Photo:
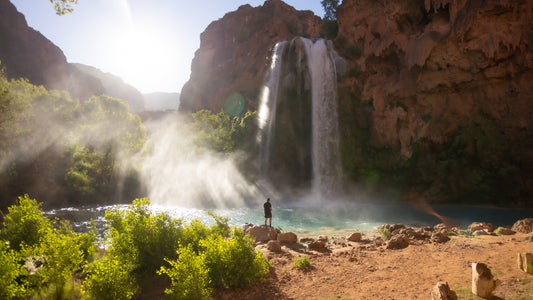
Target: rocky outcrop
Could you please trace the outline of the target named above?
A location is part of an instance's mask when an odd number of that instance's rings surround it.
[[[533,104],[533,54],[532,49],[533,3],[529,1],[500,0],[480,1],[452,0],[400,0],[396,1],[344,0],[337,10],[339,32],[335,42],[338,52],[349,60],[349,72],[339,85],[342,134],[350,138],[343,141],[344,155],[354,162],[345,161],[345,168],[357,182],[375,178],[377,173],[385,181],[395,179],[386,175],[405,171],[408,176],[397,181],[399,185],[419,186],[425,197],[433,201],[469,201],[510,203],[530,205],[533,192],[533,180],[528,176],[533,170],[533,152],[529,150],[533,142]]]
[[[280,41],[289,40],[297,36],[318,37],[320,29],[321,19],[309,11],[299,11],[279,0],[267,0],[262,6],[254,7],[243,5],[238,10],[228,13],[221,19],[210,24],[201,35],[200,48],[196,51],[191,68],[191,77],[181,90],[180,111],[196,111],[202,109],[208,109],[214,112],[220,112],[227,97],[232,94],[239,93],[245,97],[250,108],[257,109],[257,99],[269,62],[273,46]]]
[[[93,95],[99,95],[105,93],[105,89],[97,78],[80,71],[75,67],[67,62],[63,52],[43,35],[28,26],[24,16],[16,10],[15,6],[8,0],[0,0],[0,54],[1,65],[6,68],[6,74],[8,78],[27,78],[32,84],[44,86],[49,89],[66,90],[75,98],[86,99]]]

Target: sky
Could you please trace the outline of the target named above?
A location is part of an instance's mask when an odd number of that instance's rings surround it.
[[[180,92],[182,87],[189,78],[191,63],[195,51],[200,47],[200,35],[210,23],[221,18],[227,13],[236,10],[240,5],[249,4],[254,7],[263,5],[264,0],[195,0],[191,1],[175,0],[80,0],[73,13],[57,16],[49,0],[10,0],[25,17],[28,25],[38,31],[61,49],[70,63],[79,63],[92,66],[120,77],[143,93],[160,92]],[[323,17],[324,12],[319,0],[283,0],[288,4],[299,10],[311,10],[318,16]]]

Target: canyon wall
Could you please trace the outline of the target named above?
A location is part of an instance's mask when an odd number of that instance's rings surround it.
[[[250,109],[256,109],[258,95],[268,67],[270,64],[269,59],[273,48],[277,41],[289,40],[297,36],[315,38],[319,36],[321,20],[310,11],[299,11],[279,0],[267,0],[262,6],[254,7],[243,5],[238,10],[228,13],[222,18],[210,24],[201,35],[201,41],[200,48],[196,51],[191,68],[191,77],[181,90],[180,110],[193,112],[204,108],[217,112],[221,110],[227,97],[235,93],[239,93],[244,96]]]
[[[123,100],[129,103],[131,112],[137,112],[143,109],[143,97],[141,93],[131,86],[123,83],[121,79],[94,68],[68,63],[62,50],[45,37],[39,32],[28,26],[25,18],[9,0],[0,0],[0,57],[1,67],[5,68],[6,76],[13,79],[24,78],[28,79],[31,84],[42,85],[48,89],[64,90],[69,92],[72,97],[85,100],[94,95],[106,94]]]
[[[339,121],[344,174],[357,188],[383,192],[388,190],[395,197],[416,192],[430,201],[495,203],[500,204],[533,205],[533,138],[531,132],[533,124],[533,2],[524,0],[344,0],[337,10],[338,34],[333,41],[337,51],[347,61],[347,68],[339,73]],[[242,93],[248,101],[248,109],[256,110],[258,94],[269,64],[267,60],[275,43],[299,35],[314,38],[320,36],[321,20],[310,12],[299,12],[280,1],[269,0],[259,7],[244,6],[212,23],[201,36],[201,45],[193,60],[191,78],[182,90],[180,110],[193,112],[202,109],[221,110],[228,95],[237,92]]]

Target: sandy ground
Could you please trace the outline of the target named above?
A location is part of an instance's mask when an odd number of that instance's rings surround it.
[[[258,246],[272,262],[271,272],[265,282],[256,284],[246,289],[218,291],[212,299],[397,299],[431,299],[431,291],[438,281],[448,282],[451,289],[457,292],[458,299],[483,299],[471,294],[472,278],[471,262],[481,262],[487,265],[499,284],[492,299],[533,299],[533,276],[518,269],[517,262],[517,252],[533,252],[533,243],[526,241],[527,234],[518,233],[510,236],[452,236],[450,241],[442,244],[421,243],[397,250],[389,250],[382,246],[376,247],[367,240],[362,242],[330,241],[328,245],[329,251],[323,253],[284,247],[280,253],[269,252],[262,246]],[[306,271],[293,266],[293,257],[307,255],[310,259],[311,267]]]

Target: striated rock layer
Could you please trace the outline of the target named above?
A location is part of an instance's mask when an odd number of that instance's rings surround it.
[[[257,105],[257,98],[267,70],[272,49],[277,42],[291,39],[296,36],[301,36],[313,38],[319,35],[321,20],[310,11],[299,11],[279,0],[267,0],[263,6],[255,7],[244,5],[237,10],[227,14],[221,19],[210,24],[202,34],[200,47],[196,52],[192,63],[191,77],[181,91],[180,110],[193,112],[202,109],[209,109],[217,113],[222,109],[227,97],[234,93],[239,93],[244,96],[251,108],[256,109]]]

